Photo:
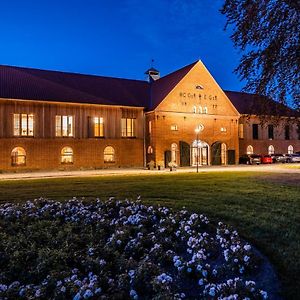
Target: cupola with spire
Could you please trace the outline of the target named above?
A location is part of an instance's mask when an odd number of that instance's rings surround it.
[[[151,64],[152,64],[151,68],[150,68],[144,73],[147,75],[147,79],[150,83],[151,82],[155,81],[160,78],[160,72],[156,69],[153,67],[154,60],[152,58]]]

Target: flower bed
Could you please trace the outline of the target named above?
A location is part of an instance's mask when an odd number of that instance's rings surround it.
[[[253,278],[259,267],[260,261],[250,245],[239,238],[238,233],[220,222],[216,225],[211,224],[205,216],[200,214],[190,214],[187,210],[175,211],[165,207],[144,206],[141,202],[119,201],[112,199],[105,202],[98,200],[88,201],[74,199],[64,202],[59,202],[42,199],[27,202],[23,204],[5,204],[0,206],[0,299],[153,299],[182,299],[186,298],[215,299],[267,299],[267,293],[259,288],[259,281],[256,285]]]

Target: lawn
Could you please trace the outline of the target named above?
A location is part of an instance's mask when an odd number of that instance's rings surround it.
[[[184,206],[191,211],[205,213],[211,220],[222,221],[234,226],[244,238],[253,244],[271,260],[279,274],[283,287],[283,291],[285,299],[298,299],[300,288],[296,279],[300,277],[300,174],[273,174],[249,172],[215,172],[211,173],[187,174],[182,173],[166,175],[144,176],[116,176],[81,178],[50,179],[15,181],[0,181],[0,202],[13,201],[22,201],[39,197],[46,197],[59,200],[67,199],[74,196],[81,197],[98,197],[104,199],[112,196],[135,199],[140,194],[145,203],[171,206],[177,209]]]

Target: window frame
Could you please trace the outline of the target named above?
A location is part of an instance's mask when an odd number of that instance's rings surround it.
[[[254,140],[258,140],[259,138],[259,124],[252,124],[252,139]]]
[[[99,116],[95,116],[97,117],[93,117],[93,137],[98,138],[104,138],[104,118]],[[97,130],[96,128],[97,125]]]
[[[27,157],[26,151],[23,147],[17,146],[18,147],[14,147],[11,152],[11,166],[16,167],[22,166],[26,166],[26,155]],[[16,152],[17,152],[18,149],[22,149],[24,152],[24,154],[20,155],[21,154],[15,155],[12,154]],[[19,163],[17,162],[18,158],[21,158],[19,157],[23,157],[24,161],[23,163]]]
[[[72,115],[56,115],[55,118],[55,137],[70,138],[74,138],[75,136],[75,129],[74,131],[75,125],[75,117]],[[65,136],[64,131],[66,130],[66,134]],[[64,128],[66,124],[66,128],[65,130]],[[71,119],[71,123],[70,121]]]
[[[134,138],[136,137],[135,132],[135,118],[121,118],[121,134],[122,138]],[[125,127],[123,126],[125,125]],[[124,123],[125,121],[125,124]]]
[[[60,163],[63,165],[70,165],[74,164],[74,151],[72,147],[68,146],[64,146],[61,150],[60,155]],[[64,148],[65,149],[71,149],[71,154],[65,153],[63,153]],[[63,161],[63,159],[64,157],[69,158],[67,157],[71,157],[71,161]]]
[[[103,151],[103,157],[104,163],[115,163],[116,161],[115,157],[116,153],[115,155],[115,150],[113,146],[106,146]],[[108,148],[112,149],[111,153],[104,153],[106,152]],[[111,156],[113,158],[111,159],[106,159],[107,156]]]
[[[34,113],[26,114],[28,113],[13,113],[13,136],[16,137],[34,137],[35,129]],[[23,130],[25,130],[26,134],[23,134]]]
[[[271,124],[269,124],[268,127],[268,139],[270,140],[274,140],[274,126]]]

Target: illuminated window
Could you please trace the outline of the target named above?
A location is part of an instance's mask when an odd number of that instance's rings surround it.
[[[11,160],[12,166],[19,166],[26,165],[26,153],[24,149],[25,148],[20,147],[16,147],[12,150],[11,155]]]
[[[199,106],[199,112],[201,115],[203,111],[202,110],[202,106]]]
[[[153,147],[152,146],[148,146],[147,152],[148,154],[152,154],[153,152]]]
[[[206,114],[208,114],[208,108],[205,106],[203,109],[203,113]]]
[[[61,163],[64,164],[72,164],[73,162],[73,149],[70,147],[64,147],[61,151]]]
[[[177,145],[176,143],[172,143],[171,146],[171,162],[173,163],[177,163]]]
[[[148,124],[149,134],[151,134],[152,128],[152,123],[150,120]]]
[[[195,106],[193,106],[193,113],[196,113],[197,111],[197,107]]]
[[[224,127],[221,127],[221,132],[226,132],[228,130]]]
[[[121,131],[122,137],[133,137],[135,136],[134,131],[134,120],[136,119],[130,118],[122,118],[121,121]]]
[[[56,136],[59,137],[73,137],[74,135],[74,127],[73,116],[65,116],[57,115],[56,118]]]
[[[104,125],[103,118],[101,117],[94,117],[94,137],[103,137],[104,135]]]
[[[107,146],[104,150],[104,162],[107,163],[111,163],[115,162],[115,151],[113,147],[109,146]]]
[[[248,147],[247,145],[247,149],[246,153],[249,154],[253,154],[253,146],[249,145]]]
[[[34,115],[32,114],[14,114],[13,116],[14,136],[33,136],[34,134]]]
[[[273,145],[270,145],[268,148],[268,154],[271,155],[275,153],[275,150]]]
[[[171,131],[177,131],[178,129],[177,125],[175,124],[173,125],[171,125]]]
[[[294,150],[292,145],[289,145],[288,148],[288,154],[293,154]]]

